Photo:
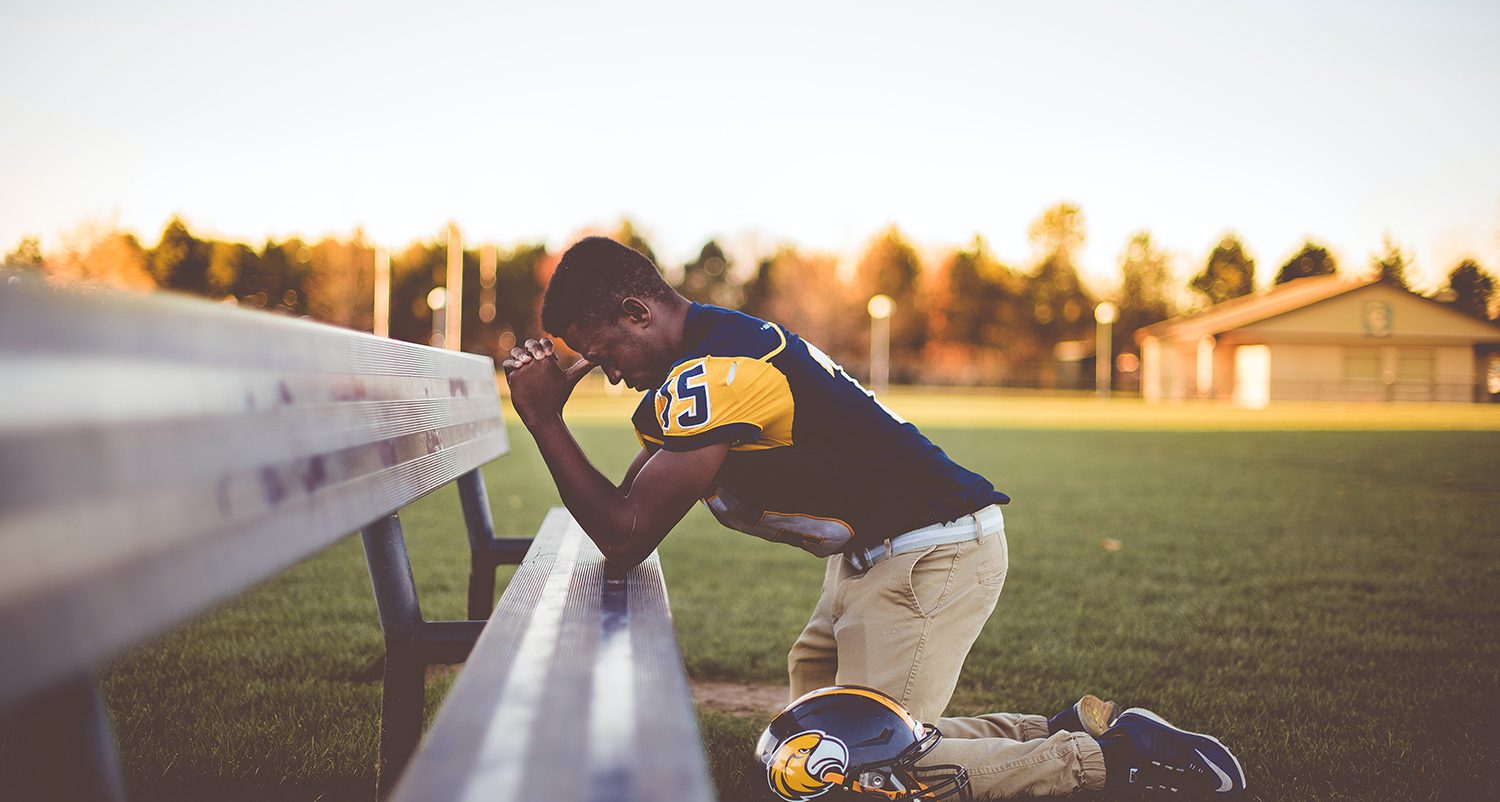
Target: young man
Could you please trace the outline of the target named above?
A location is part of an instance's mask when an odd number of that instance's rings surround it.
[[[1234,792],[1245,786],[1238,764],[1218,742],[1141,716],[1122,716],[1113,730],[1114,706],[1089,697],[1056,717],[1004,714],[942,719],[967,653],[996,604],[1009,566],[1001,505],[1010,500],[982,477],[957,465],[910,424],[886,408],[815,346],[777,325],[728,310],[689,302],[669,287],[649,260],[612,240],[591,236],[566,251],[545,293],[541,324],[584,357],[564,370],[549,340],[529,340],[504,361],[514,407],[534,437],[568,509],[610,562],[630,567],[646,557],[700,499],[725,526],[803,549],[827,561],[822,597],[788,657],[792,698],[834,683],[880,688],[946,736],[928,759],[965,768],[978,798],[1063,794],[1106,787],[1181,787]],[[577,382],[597,365],[612,381],[646,393],[632,420],[642,448],[617,486],[593,467],[563,423],[561,410]]]

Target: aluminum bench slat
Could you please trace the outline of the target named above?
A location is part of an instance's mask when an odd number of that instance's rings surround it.
[[[411,345],[344,329],[167,295],[70,294],[24,285],[0,286],[0,709],[56,681],[87,672],[98,663],[215,604],[508,451],[493,366],[487,358]]]
[[[603,557],[563,508],[551,510],[530,552],[516,573],[393,797],[397,802],[501,802],[538,799],[599,802],[709,800],[713,797],[656,554],[620,579],[606,577]]]

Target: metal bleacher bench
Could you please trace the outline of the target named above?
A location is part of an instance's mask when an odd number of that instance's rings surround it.
[[[606,577],[602,556],[563,508],[551,509],[535,539],[496,539],[480,467],[508,451],[492,360],[182,297],[62,293],[29,281],[0,283],[0,714],[19,751],[20,788],[0,788],[1,799],[124,799],[124,782],[95,675],[100,664],[360,530],[386,644],[377,788],[380,796],[406,800],[707,800],[712,794],[656,555],[620,578]],[[468,621],[423,621],[397,512],[448,482],[457,482],[471,550]],[[421,746],[424,668],[468,660]],[[492,613],[495,565],[521,563]]]

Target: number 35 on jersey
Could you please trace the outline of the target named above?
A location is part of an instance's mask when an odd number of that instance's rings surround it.
[[[792,397],[786,377],[768,362],[748,357],[722,357],[710,356],[687,361],[675,367],[664,384],[656,392],[655,404],[656,422],[669,443],[678,438],[702,438],[699,442],[723,439],[733,441],[736,448],[766,448],[791,444]],[[721,438],[709,434],[726,427],[734,427]]]

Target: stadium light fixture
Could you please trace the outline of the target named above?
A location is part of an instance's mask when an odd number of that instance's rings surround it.
[[[871,379],[872,389],[876,392],[882,392],[888,388],[889,378],[889,320],[895,309],[895,302],[889,295],[877,294],[868,299],[867,310],[871,318]]]
[[[445,287],[439,286],[433,288],[428,294],[426,300],[428,306],[432,313],[432,332],[429,344],[435,347],[443,347],[446,340],[446,315],[442,314],[448,303],[448,293]]]
[[[382,246],[375,249],[373,314],[372,329],[377,336],[389,337],[390,300],[390,251]]]
[[[1118,307],[1107,300],[1096,305],[1094,312],[1096,323],[1096,395],[1100,398],[1109,398],[1111,389],[1112,350],[1111,327],[1118,317]]]

